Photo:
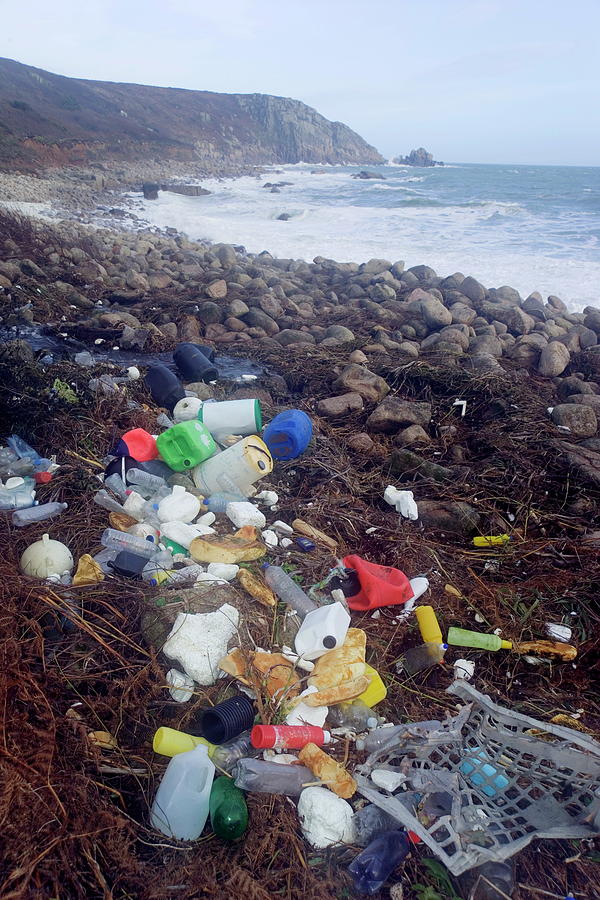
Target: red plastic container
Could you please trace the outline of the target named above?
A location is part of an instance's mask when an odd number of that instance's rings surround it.
[[[309,743],[313,743],[319,746],[329,743],[331,737],[330,733],[317,726],[256,725],[251,729],[250,739],[253,747],[259,749],[301,749]]]
[[[157,459],[159,455],[155,438],[142,428],[136,428],[123,434],[114,451],[115,455],[120,456],[129,456],[139,462],[143,462]]]
[[[53,476],[50,472],[44,471],[46,472],[38,472],[33,475],[36,484],[46,484],[53,480]]]
[[[346,597],[350,609],[360,611],[372,610],[383,606],[400,605],[412,598],[413,592],[408,579],[404,573],[400,570],[371,563],[354,554],[343,558],[344,568],[356,570],[362,590],[352,597]]]

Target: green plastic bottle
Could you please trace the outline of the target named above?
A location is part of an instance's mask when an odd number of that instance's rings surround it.
[[[222,776],[214,780],[211,791],[209,805],[210,820],[213,831],[217,836],[225,840],[232,841],[239,839],[245,833],[248,823],[248,811],[243,791],[237,787],[232,779],[226,776]]]
[[[494,634],[488,634],[471,631],[454,627],[451,627],[448,632],[447,642],[452,645],[480,649],[496,651],[500,649],[512,649],[512,642],[503,640],[498,636]]]

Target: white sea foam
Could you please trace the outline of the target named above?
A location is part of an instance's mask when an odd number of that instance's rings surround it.
[[[278,256],[311,259],[320,254],[341,261],[361,262],[373,257],[405,260],[407,266],[425,263],[442,275],[458,271],[473,275],[489,287],[510,284],[526,296],[533,290],[561,296],[573,310],[600,303],[600,265],[595,234],[578,234],[583,222],[576,210],[555,220],[517,200],[460,195],[451,203],[434,188],[446,176],[440,168],[431,170],[433,178],[426,174],[405,178],[406,170],[399,167],[383,181],[350,179],[350,170],[329,166],[323,175],[311,175],[309,167],[298,164],[260,178],[246,177],[230,181],[211,180],[202,183],[213,193],[199,198],[161,192],[157,201],[140,201],[143,217],[154,225],[174,227],[195,238],[245,245],[250,252],[268,250]],[[264,181],[293,181],[276,194],[262,187]],[[282,212],[291,215],[287,221],[277,220]]]

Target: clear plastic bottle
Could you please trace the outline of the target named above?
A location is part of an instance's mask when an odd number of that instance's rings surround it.
[[[371,753],[379,749],[393,739],[398,737],[404,732],[408,731],[412,732],[419,729],[425,732],[429,730],[436,730],[442,727],[442,723],[437,720],[424,721],[426,722],[401,724],[389,727],[380,727],[374,730],[364,737],[356,740],[356,748],[361,751],[365,751]]]
[[[233,772],[236,786],[246,791],[258,793],[265,793],[282,794],[293,797],[298,797],[306,785],[311,784],[318,780],[307,767],[296,765],[280,764],[259,759],[243,758],[235,765]]]
[[[205,499],[204,504],[211,512],[218,514],[225,513],[227,505],[232,502],[242,502],[247,499],[241,494],[239,494],[220,492],[221,493],[216,493]]]
[[[269,586],[280,599],[288,604],[303,620],[308,613],[318,609],[316,605],[280,566],[270,566],[265,567],[264,574],[265,580]]]
[[[149,559],[156,554],[157,546],[153,541],[143,540],[125,532],[122,532],[108,527],[103,533],[100,541],[103,547],[116,550],[128,550],[141,556],[145,556]]]
[[[104,574],[107,575],[113,574],[112,570],[108,565],[109,562],[113,562],[115,560],[116,556],[119,551],[113,549],[105,548],[93,557],[94,561],[100,566]]]
[[[431,667],[443,661],[445,653],[448,647],[448,644],[426,643],[407,649],[401,656],[397,664],[396,669],[399,674],[406,674],[410,676],[414,675]]]
[[[23,477],[31,474],[35,471],[35,467],[32,461],[28,458],[20,458],[6,447],[0,453],[4,454],[0,458],[0,478],[5,478],[13,476],[18,476]]]
[[[17,510],[12,514],[12,523],[18,527],[23,527],[33,523],[42,521],[53,518],[61,514],[67,507],[67,503],[52,502],[41,505]]]
[[[166,482],[162,477],[154,475],[143,470],[134,467],[128,470],[127,477],[128,483],[141,486],[150,491],[152,495],[168,486]]]
[[[193,585],[203,572],[202,566],[195,564],[178,570],[174,570],[157,566],[153,559],[150,561],[142,572],[142,579],[153,585],[158,584],[165,584],[166,586],[185,585]]]
[[[209,813],[209,801],[215,769],[208,755],[207,747],[201,744],[193,749],[172,757],[160,784],[152,805],[151,825],[168,836],[183,840],[195,840],[201,835]]]
[[[21,438],[16,435],[12,435],[6,440],[10,448],[19,458],[27,458],[31,460],[34,466],[37,471],[46,471],[52,464],[50,460],[45,458],[40,457],[36,450]]]
[[[353,877],[355,889],[361,893],[372,894],[376,893],[396,867],[404,860],[410,851],[411,843],[405,830],[396,830],[384,833],[373,839],[369,845],[350,863],[348,870]]]
[[[106,490],[102,489],[94,494],[93,501],[99,506],[111,512],[124,513],[123,506],[114,499]]]
[[[118,473],[114,473],[104,479],[104,485],[109,488],[111,492],[115,494],[120,501],[123,502],[127,499],[128,491],[126,484]]]
[[[4,487],[0,486],[0,510],[15,510],[26,509],[35,505],[35,483],[33,479],[28,477],[23,479],[20,476],[15,478],[16,484],[12,484],[10,478]]]
[[[376,728],[382,721],[372,709],[359,699],[352,700],[354,701],[345,702],[329,707],[327,719],[328,723],[335,727],[345,727],[357,732],[363,732],[369,729]]]
[[[353,819],[355,838],[355,843],[362,848],[367,847],[371,841],[382,833],[396,830],[398,821],[375,804],[370,803],[356,812]]]
[[[250,740],[250,730],[244,732],[234,739],[224,744],[217,746],[211,756],[213,762],[217,768],[230,773],[232,770],[241,759],[251,757],[261,752],[252,747]]]

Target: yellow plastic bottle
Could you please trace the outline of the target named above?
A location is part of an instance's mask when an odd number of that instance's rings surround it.
[[[507,534],[500,534],[502,535],[483,536],[473,537],[473,545],[476,547],[491,547],[504,545],[510,541],[510,536]]]
[[[415,608],[415,613],[422,638],[425,643],[434,643],[441,644],[444,642],[442,632],[433,607],[429,605],[422,605]]]
[[[370,684],[365,690],[357,699],[361,700],[368,706],[372,708],[378,703],[382,701],[387,695],[387,689],[379,673],[370,665],[366,663],[365,675],[371,678]]]
[[[205,745],[208,749],[208,756],[212,756],[217,746],[202,737],[191,735],[169,727],[159,727],[154,735],[153,742],[153,748],[154,752],[171,757],[193,749],[200,744]]]

